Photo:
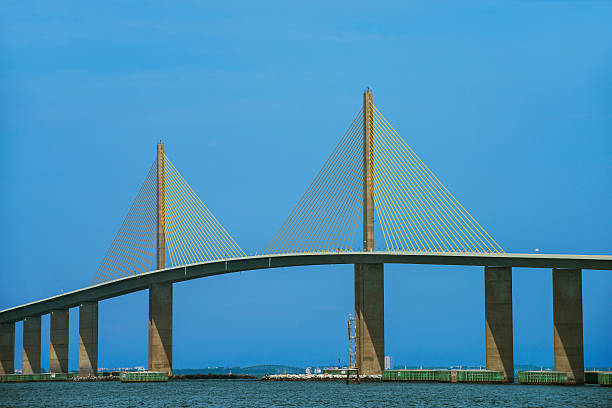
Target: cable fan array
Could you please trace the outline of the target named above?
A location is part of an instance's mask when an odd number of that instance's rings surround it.
[[[154,269],[154,257],[156,237],[156,201],[157,165],[154,161],[126,216],[96,272],[92,281],[93,284],[112,280],[122,277],[142,273]]]
[[[371,105],[372,147],[372,191],[376,215],[379,221],[387,250],[422,252],[504,252],[498,244],[456,199],[391,126],[378,109]],[[360,110],[322,168],[265,250],[266,254],[281,253],[351,251],[358,226],[362,224],[363,196],[363,110]],[[171,162],[164,154],[166,242],[171,266],[245,256],[242,250],[199,198]],[[157,211],[157,164],[154,162],[94,277],[93,284],[140,273],[154,269],[155,236]]]
[[[372,191],[376,213],[387,250],[393,251],[430,252],[503,252],[503,250],[458,201],[396,132],[376,107],[371,106],[372,147]],[[361,110],[323,167],[266,249],[265,253],[321,252],[352,249],[355,231],[361,223],[363,182],[363,110]]]
[[[301,198],[264,252],[265,254],[280,253],[314,252],[344,250],[350,250],[355,237],[355,233],[361,217],[362,188],[363,114],[361,110],[355,117],[348,129],[307,190]]]
[[[166,168],[166,226],[166,236],[168,244],[168,250],[172,265],[180,265],[218,259],[224,259],[245,256],[245,254],[211,212],[203,203],[172,164],[166,156],[165,160]]]
[[[374,170],[373,193],[376,210],[388,250],[397,250],[448,252],[503,252],[503,250],[455,198],[390,125],[377,108],[373,106],[373,125],[374,139],[373,154]]]
[[[165,180],[165,218],[167,253],[170,262],[165,266],[175,266],[206,261],[244,256],[245,254],[184,179],[167,157],[164,156]],[[95,274],[91,283],[95,284],[141,273],[156,269],[155,261],[157,213],[157,162],[154,161],[125,218]]]

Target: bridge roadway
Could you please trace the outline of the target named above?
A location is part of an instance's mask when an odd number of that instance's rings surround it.
[[[110,281],[0,311],[0,323],[16,322],[28,317],[33,317],[47,314],[54,310],[60,310],[78,306],[87,302],[95,302],[147,289],[153,284],[161,283],[178,282],[222,274],[254,270],[285,267],[344,264],[382,264],[386,263],[407,264],[460,265],[492,267],[514,267],[572,269],[612,270],[612,256],[596,255],[515,254],[501,253],[386,252],[377,251],[375,252],[350,252],[306,253],[261,255],[211,261],[157,270]]]

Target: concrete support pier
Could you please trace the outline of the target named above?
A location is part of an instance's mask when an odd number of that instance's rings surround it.
[[[23,320],[23,349],[22,372],[24,374],[38,374],[41,370],[41,319],[40,315],[35,317],[28,317]]]
[[[9,323],[0,323],[0,375],[5,374],[14,374],[15,334],[15,322]]]
[[[163,284],[155,284],[149,287],[149,345],[148,368],[151,371],[165,371],[172,374],[172,314],[173,292],[172,283],[165,283]]]
[[[60,310],[55,310],[50,313],[50,358],[49,371],[52,373],[68,373],[68,357],[69,329],[69,309],[62,309]]]
[[[355,313],[356,335],[356,360],[360,375],[381,374],[384,368],[384,264],[355,264]]]
[[[583,322],[582,301],[582,271],[578,269],[553,269],[553,308],[554,330],[554,351],[555,371],[568,372],[568,384],[584,384]]]
[[[98,302],[85,302],[80,305],[79,310],[79,376],[84,377],[97,375],[98,361]]]
[[[514,382],[513,350],[512,292],[512,267],[485,267],[485,307],[486,353],[486,370],[504,371],[504,379],[508,382]]]

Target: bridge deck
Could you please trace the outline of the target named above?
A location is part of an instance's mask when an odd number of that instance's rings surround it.
[[[596,255],[561,255],[539,254],[479,253],[439,253],[389,252],[333,252],[329,253],[304,253],[251,256],[192,264],[148,272],[103,283],[0,311],[0,323],[18,321],[26,317],[43,315],[53,310],[75,307],[86,301],[98,301],[146,289],[153,283],[176,282],[223,274],[252,270],[285,267],[334,264],[377,263],[456,265],[483,266],[501,266],[543,268],[563,268],[612,270],[612,256]]]

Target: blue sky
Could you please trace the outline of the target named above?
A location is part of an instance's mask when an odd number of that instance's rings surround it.
[[[493,2],[309,2],[305,5],[282,2],[97,2],[7,2],[0,14],[0,115],[3,234],[0,309],[85,286],[91,279],[152,162],[157,141],[163,138],[168,157],[247,253],[263,250],[345,131],[360,105],[363,88],[372,86],[376,106],[456,197],[508,252],[612,254],[612,113],[612,3],[539,1]],[[174,367],[283,363],[297,365],[332,364],[340,351],[346,359],[345,319],[353,308],[353,275],[351,266],[320,266],[222,276],[174,285]],[[386,349],[401,364],[484,364],[484,287],[481,267],[386,266]],[[514,269],[515,362],[553,365],[552,286],[550,270]],[[147,356],[147,295],[145,291],[100,303],[100,366],[107,367],[145,365]],[[609,272],[583,271],[585,364],[612,366],[612,305],[612,276]],[[71,310],[71,368],[77,363],[77,310]],[[43,367],[48,365],[48,317],[43,317]],[[16,340],[19,351],[22,327],[18,323]]]

